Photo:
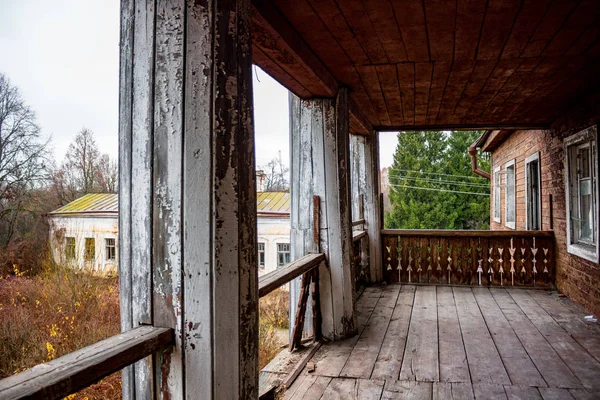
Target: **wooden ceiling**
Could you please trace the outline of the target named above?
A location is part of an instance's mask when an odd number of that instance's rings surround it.
[[[401,129],[448,129],[454,127],[502,128],[546,126],[581,96],[598,89],[600,81],[600,0],[451,0],[253,0],[253,61],[299,97],[332,97],[340,84],[350,87],[352,104],[351,130],[367,133],[371,125],[379,130]]]

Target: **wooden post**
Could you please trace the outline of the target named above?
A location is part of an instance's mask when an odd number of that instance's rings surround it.
[[[290,93],[291,175],[292,209],[291,214],[291,233],[292,257],[295,259],[307,254],[313,249],[313,196],[318,195],[321,199],[320,210],[321,214],[319,232],[320,248],[327,258],[327,264],[319,268],[319,289],[322,320],[321,328],[324,337],[331,340],[347,337],[355,333],[355,320],[353,299],[354,285],[351,263],[352,240],[351,229],[350,174],[348,119],[348,95],[346,89],[340,89],[336,99],[327,99],[301,100]],[[297,279],[290,287],[291,326],[293,326],[300,286]],[[307,317],[306,322],[312,321]]]
[[[154,2],[122,0],[122,19],[120,89],[120,259],[122,327],[125,331],[142,324],[175,329],[175,347],[137,363],[123,374],[123,399],[188,398],[249,398],[258,396],[258,293],[256,247],[256,210],[250,31],[250,3],[245,0],[203,3],[180,0],[158,0]]]

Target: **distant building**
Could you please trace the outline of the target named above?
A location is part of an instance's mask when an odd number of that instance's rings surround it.
[[[114,194],[87,194],[48,214],[50,229],[50,242],[55,262],[64,265],[69,265],[83,269],[107,274],[116,272],[118,265],[118,253],[117,249],[118,237],[118,196]]]
[[[290,256],[290,193],[286,192],[259,192],[257,195],[257,229],[258,257],[259,275],[272,271],[281,266],[287,264],[291,261]]]
[[[118,268],[118,194],[88,194],[48,214],[50,229],[50,241],[54,259],[58,263],[107,274],[116,272]],[[258,267],[259,275],[273,270],[290,262],[290,194],[285,192],[258,192],[257,197],[257,209]]]

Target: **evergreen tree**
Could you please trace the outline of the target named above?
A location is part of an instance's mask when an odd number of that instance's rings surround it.
[[[402,132],[398,134],[398,146],[395,153],[393,166],[389,169],[390,197],[392,210],[386,214],[385,223],[386,228],[407,229],[487,229],[489,225],[489,201],[490,185],[489,181],[473,174],[471,170],[471,161],[467,149],[481,133],[477,131],[459,131],[453,132],[422,131],[418,132]],[[479,159],[480,169],[489,170],[489,159]]]

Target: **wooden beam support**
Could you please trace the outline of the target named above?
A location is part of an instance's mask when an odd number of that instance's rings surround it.
[[[374,127],[374,130],[380,132],[391,132],[404,131],[408,132],[413,131],[422,131],[463,130],[544,130],[550,128],[550,124],[541,124],[537,123],[527,124],[482,124],[467,123],[463,124],[442,124],[420,125],[379,126]]]
[[[258,288],[256,250],[256,207],[250,28],[251,10],[249,0],[229,2],[187,2],[183,0],[131,1],[122,2],[122,27],[120,129],[120,253],[121,265],[121,287],[122,329],[128,330],[142,323],[174,330],[175,346],[155,357],[137,363],[131,372],[124,373],[123,399],[179,398],[183,399],[248,398],[258,396]]]
[[[320,266],[319,275],[320,305],[322,316],[322,332],[324,337],[331,340],[343,338],[355,334],[355,322],[353,298],[354,280],[351,271],[351,250],[350,173],[348,119],[349,121],[347,89],[341,89],[335,100],[325,99],[302,100],[290,94],[291,156],[291,191],[292,195],[291,228],[291,250],[293,260],[311,252],[314,247],[314,210],[318,209],[320,216],[319,236],[320,246],[327,259],[327,265]],[[300,292],[299,282],[295,281],[290,287],[291,325],[294,325],[295,308]],[[315,194],[321,198],[320,207],[311,207]],[[311,319],[307,316],[307,326]]]

